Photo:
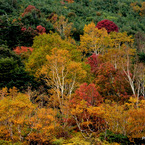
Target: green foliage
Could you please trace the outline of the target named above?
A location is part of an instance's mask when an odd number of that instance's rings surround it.
[[[138,31],[145,31],[144,20],[144,16],[140,16],[138,12],[137,14],[130,5],[132,3],[137,1],[133,0],[128,1],[128,0],[119,1],[111,0],[113,1],[105,0],[74,0],[74,3],[70,3],[64,2],[64,4],[62,4],[59,0],[51,1],[44,0],[40,2],[39,0],[32,1],[24,0],[19,1],[13,0],[14,1],[6,0],[2,0],[0,4],[0,13],[2,14],[6,14],[11,15],[13,19],[17,17],[21,17],[22,13],[23,13],[25,8],[29,5],[32,5],[39,9],[41,13],[40,12],[40,17],[36,17],[35,12],[29,13],[22,18],[21,22],[28,27],[30,26],[35,29],[37,25],[41,25],[46,28],[46,32],[48,32],[51,30],[55,31],[54,30],[52,25],[48,19],[48,18],[51,14],[52,13],[56,13],[58,16],[63,15],[67,18],[69,19],[69,21],[74,23],[75,32],[73,35],[74,39],[78,41],[80,36],[83,32],[84,25],[89,23],[92,21],[97,24],[100,21],[104,19],[109,19],[109,20],[114,22],[117,26],[119,26],[121,32],[126,31],[130,34],[134,34]],[[143,1],[144,0],[140,0],[138,3],[139,7]],[[132,23],[129,22],[131,21]]]
[[[82,138],[81,134],[77,133],[78,134],[74,134],[74,136],[69,140],[67,142],[68,145],[90,145],[90,141],[87,141],[83,138]]]
[[[62,145],[64,141],[64,139],[62,138],[58,138],[60,139],[55,139],[55,141],[51,144],[56,145]]]
[[[130,142],[128,138],[127,137],[127,136],[122,135],[124,134],[115,134],[112,132],[108,130],[106,130],[106,132],[100,134],[100,139],[103,140],[105,139],[111,143],[115,142],[122,143],[124,145],[131,143]]]
[[[10,88],[14,86],[20,89],[20,90],[25,89],[31,84],[35,85],[34,84],[34,79],[31,75],[30,77],[26,71],[25,73],[24,66],[21,61],[20,57],[18,56],[13,52],[7,48],[1,47],[0,48],[0,81],[0,88],[5,87],[6,87]]]
[[[34,38],[34,42],[32,48],[33,46],[34,50],[31,56],[29,57],[28,62],[27,64],[26,62],[26,69],[33,74],[35,73],[35,75],[39,73],[39,71],[41,68],[46,62],[46,55],[50,55],[51,54],[51,50],[54,48],[62,49],[67,50],[70,52],[72,59],[77,61],[81,61],[81,54],[79,50],[77,50],[76,46],[72,44],[66,40],[62,40],[60,36],[56,33],[51,33],[49,34],[45,34],[37,36]]]
[[[0,145],[22,145],[24,143],[19,142],[15,143],[9,142],[11,141],[0,140]]]
[[[7,14],[5,13],[9,14],[13,12],[16,7],[16,3],[11,3],[13,2],[9,0],[5,1],[7,0],[1,0],[0,3],[0,14]],[[13,0],[15,1],[17,0]]]
[[[144,63],[145,63],[145,53],[140,53],[138,54],[139,58],[139,62],[140,61]]]
[[[6,15],[0,17],[0,23],[1,27],[0,31],[1,35],[0,36],[0,40],[1,44],[7,45],[10,49],[12,49],[17,46],[19,45],[30,46],[32,45],[33,37],[34,36],[30,33],[26,33],[28,34],[26,36],[24,32],[23,34],[21,30],[22,24],[19,20],[18,20],[14,18],[13,20],[11,17],[10,17]]]

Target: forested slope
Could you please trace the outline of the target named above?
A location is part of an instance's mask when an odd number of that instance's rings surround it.
[[[144,143],[145,129],[145,115],[144,111],[145,107],[145,31],[145,0],[52,0],[0,0],[0,98],[0,144],[24,144],[37,145],[41,144],[46,145],[64,144],[73,145],[87,145],[91,144],[96,145],[111,144],[135,144]]]

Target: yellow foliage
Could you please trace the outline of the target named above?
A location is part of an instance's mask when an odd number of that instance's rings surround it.
[[[65,20],[65,17],[61,15],[59,18],[59,20],[55,22],[53,26],[54,26],[54,28],[58,31],[61,36],[67,38],[71,35],[72,27],[73,23],[68,23],[68,19]],[[64,6],[64,8],[68,8],[66,7]]]
[[[47,55],[46,57],[47,61],[47,64],[43,66],[40,73],[45,75],[45,79],[48,85],[51,85],[53,90],[53,98],[57,98],[55,100],[56,103],[59,103],[59,107],[62,109],[65,104],[66,101],[70,100],[72,92],[79,84],[79,80],[80,81],[86,76],[86,72],[87,71],[83,70],[82,65],[80,62],[73,61],[68,50],[53,48],[51,52],[51,55]],[[64,112],[63,110],[62,112]]]
[[[46,65],[47,63],[46,55],[51,55],[52,51],[52,49],[56,48],[59,49],[68,51],[71,58],[74,61],[80,62],[81,60],[81,55],[80,50],[79,52],[74,42],[69,39],[70,40],[65,40],[61,39],[61,37],[56,33],[54,33],[50,32],[49,34],[45,34],[37,36],[34,39],[33,46],[32,46],[34,49],[33,53],[31,54],[28,60],[28,62],[26,62],[26,70],[30,72],[30,73],[34,75],[38,78],[41,77],[41,72],[42,66]],[[70,41],[72,42],[69,42]]]
[[[145,2],[143,2],[142,1],[141,6],[137,5],[137,2],[133,2],[135,3],[131,3],[131,5],[134,11],[139,13],[141,15],[139,16],[144,16],[145,14]]]
[[[2,137],[2,139],[11,141],[16,142],[21,141],[22,143],[25,138],[25,140],[42,141],[51,140],[52,137],[51,137],[54,132],[55,128],[56,125],[57,127],[57,123],[55,123],[55,117],[56,113],[54,110],[45,108],[36,108],[36,106],[30,102],[29,97],[29,96],[24,94],[18,93],[14,93],[16,92],[14,87],[14,89],[11,89],[11,93],[7,94],[7,96],[6,96],[0,100],[0,140]],[[28,141],[27,144],[29,144]]]
[[[80,49],[82,52],[89,53],[95,53],[97,54],[104,51],[108,45],[110,41],[110,38],[108,34],[106,29],[101,29],[95,28],[95,24],[93,22],[89,23],[91,24],[85,25],[84,30],[84,34],[80,36]]]

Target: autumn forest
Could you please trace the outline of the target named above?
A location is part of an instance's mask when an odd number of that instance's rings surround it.
[[[60,0],[0,0],[0,98],[0,145],[98,145],[145,145],[145,0]]]

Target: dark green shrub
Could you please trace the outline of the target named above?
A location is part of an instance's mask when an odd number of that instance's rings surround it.
[[[113,142],[122,143],[122,145],[126,145],[130,143],[129,138],[128,140],[127,136],[125,136],[122,134],[116,134],[108,130],[105,132],[100,134],[100,139],[103,140],[105,139],[106,140],[110,142],[111,144]]]
[[[145,63],[145,53],[138,53],[139,59],[139,61]]]

